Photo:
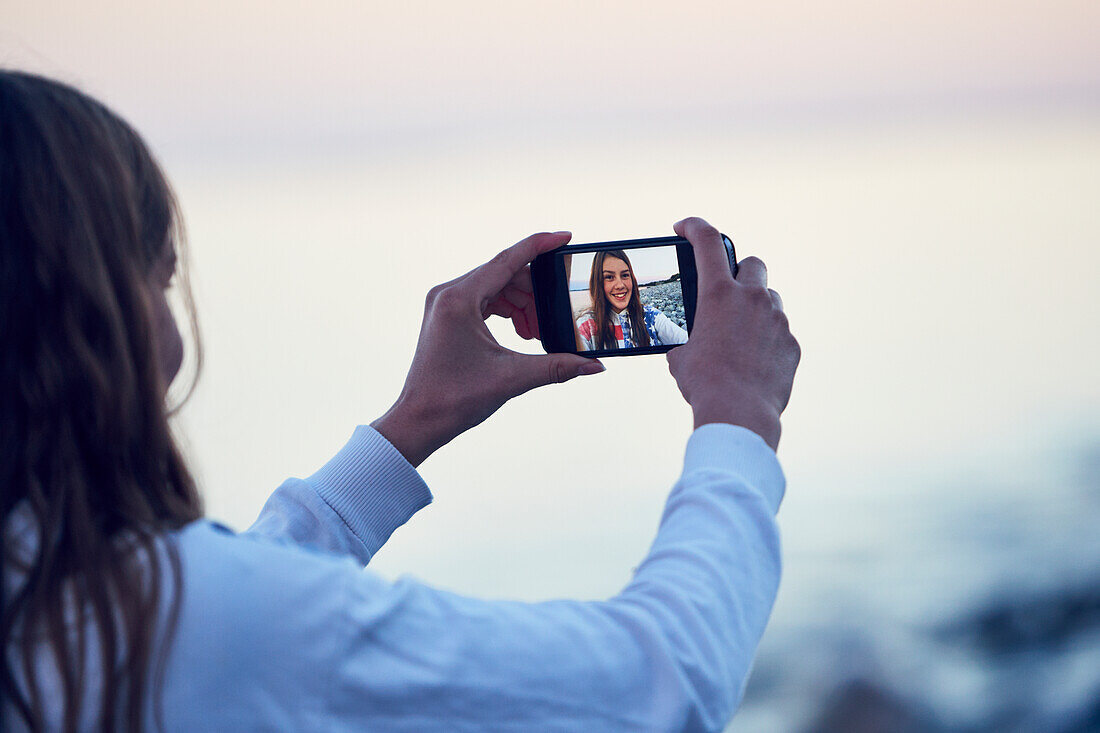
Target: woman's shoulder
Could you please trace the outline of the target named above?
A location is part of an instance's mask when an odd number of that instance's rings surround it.
[[[204,712],[220,721],[248,717],[265,729],[309,727],[313,721],[306,720],[332,691],[327,674],[294,675],[293,670],[321,670],[333,667],[333,650],[347,647],[350,626],[346,620],[354,584],[384,583],[350,560],[247,533],[239,534],[215,522],[200,519],[171,534],[179,553],[182,574],[179,607],[172,652],[166,672],[165,718],[191,721],[195,716],[194,699],[214,701],[215,712]]]
[[[368,576],[352,559],[249,533],[237,533],[215,522],[199,520],[174,533],[173,539],[178,550],[182,573],[181,631],[185,637],[189,630],[198,633],[208,624],[233,626],[235,620],[252,619],[254,630],[238,631],[241,645],[266,646],[279,640],[304,639],[318,630],[309,621],[337,614],[346,601],[349,585]],[[296,617],[306,609],[314,609],[308,614]]]
[[[257,602],[268,608],[287,608],[306,600],[320,588],[327,588],[327,595],[339,595],[347,575],[357,576],[362,569],[349,558],[299,545],[249,533],[238,533],[215,522],[199,520],[174,533],[174,542],[178,550],[185,580],[185,595],[191,603],[208,609],[219,608],[230,616]]]
[[[225,572],[231,573],[245,566],[254,571],[260,567],[272,567],[275,577],[284,577],[289,565],[303,570],[310,568],[321,571],[343,568],[349,561],[344,557],[289,541],[282,541],[265,536],[247,532],[239,533],[221,523],[207,519],[201,519],[191,523],[172,534],[185,562],[215,564]],[[264,573],[253,573],[253,577],[262,577]]]

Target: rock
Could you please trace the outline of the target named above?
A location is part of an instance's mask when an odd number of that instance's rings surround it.
[[[930,733],[943,730],[924,713],[894,694],[867,680],[860,679],[846,684],[836,691],[825,704],[824,708],[814,721],[804,729],[804,733]]]
[[[943,641],[969,643],[982,652],[995,655],[1034,650],[1046,650],[1062,648],[1084,635],[1100,633],[1100,577],[1097,582],[1083,587],[1052,590],[1027,598],[1005,598],[996,600],[952,623],[943,625],[938,634]]]
[[[686,317],[681,288],[679,282],[670,282],[639,287],[639,295],[643,303],[658,309],[682,328],[686,328]]]

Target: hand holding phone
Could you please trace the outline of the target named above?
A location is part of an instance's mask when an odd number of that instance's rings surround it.
[[[789,330],[779,294],[767,288],[766,268],[761,260],[750,256],[738,266],[732,241],[702,219],[688,218],[673,226],[679,236],[564,246],[541,255],[532,262],[531,274],[541,342],[546,350],[590,356],[624,356],[667,352],[670,369],[686,401],[693,407],[696,427],[710,423],[726,423],[750,427],[775,449],[780,435],[779,417],[788,401],[801,350]]]
[[[735,279],[725,266],[728,258],[720,233],[702,219],[690,218],[677,223],[674,229],[692,243],[698,267],[698,300],[694,333],[687,344],[668,353],[669,368],[684,398],[693,408],[695,428],[711,423],[725,423],[747,427],[759,435],[775,450],[780,438],[780,416],[789,401],[795,372],[800,360],[800,347],[791,333],[779,294],[767,288],[767,271],[763,262],[754,256],[742,260]]]
[[[496,257],[462,276],[431,289],[426,299],[424,317],[416,350],[402,392],[390,410],[371,424],[414,466],[458,435],[482,422],[510,399],[533,388],[603,371],[600,362],[569,354],[534,355],[515,352],[500,345],[483,322],[492,314],[512,319],[518,334],[526,339],[538,333],[534,319],[528,263],[539,254],[568,242],[569,232],[537,233],[500,252]]]

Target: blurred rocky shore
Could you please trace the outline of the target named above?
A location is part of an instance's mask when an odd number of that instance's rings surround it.
[[[908,533],[884,533],[890,541],[862,556],[860,568],[844,569],[845,557],[824,558],[819,568],[837,572],[823,587],[853,572],[858,580],[832,596],[818,591],[798,598],[798,614],[768,630],[747,689],[742,710],[727,729],[732,733],[791,731],[795,733],[1091,733],[1100,731],[1100,450],[1087,454],[1077,480],[1052,479],[1049,484],[940,493],[926,498],[927,516],[896,525],[909,528]],[[898,513],[918,514],[920,509],[898,507]]]
[[[639,286],[639,297],[644,305],[650,305],[660,310],[675,323],[686,330],[687,326],[681,286],[678,280]]]
[[[817,702],[818,711],[798,729],[804,733],[1094,733],[1100,730],[1100,573],[1082,587],[1064,588],[1035,596],[1010,594],[960,614],[960,618],[944,621],[928,635],[914,641],[925,646],[920,655],[938,655],[939,663],[932,662],[929,678],[908,681],[872,668],[841,680]],[[888,662],[885,656],[874,663],[877,668]],[[839,657],[845,654],[843,646],[833,650]]]

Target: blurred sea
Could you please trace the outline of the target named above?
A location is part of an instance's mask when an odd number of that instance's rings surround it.
[[[858,528],[848,540],[789,553],[780,603],[760,651],[743,707],[729,731],[834,731],[1035,732],[1064,733],[1100,730],[1100,494],[1100,442],[1074,449],[1044,449],[1036,442],[1043,459],[1010,478],[980,475],[931,482],[923,490],[892,498],[870,496],[860,507],[845,506],[847,524]]]
[[[789,484],[779,519],[786,557],[782,588],[734,731],[1096,731],[1100,688],[1100,419],[1097,273],[1100,269],[1100,117],[1062,115],[829,123],[814,127],[634,130],[593,131],[583,137],[530,128],[511,137],[457,139],[425,149],[414,140],[321,141],[308,159],[225,151],[166,150],[163,157],[180,195],[191,234],[194,278],[207,356],[203,381],[180,419],[212,516],[238,528],[249,525],[269,492],[287,476],[311,474],[361,424],[386,411],[400,389],[419,330],[424,294],[534,230],[572,229],[578,242],[665,235],[683,215],[703,214],[735,238],[740,255],[764,258],[804,351],[779,451]],[[389,578],[405,573],[460,592],[497,599],[604,598],[617,593],[648,549],[669,487],[675,482],[692,422],[661,357],[607,359],[607,373],[524,395],[421,466],[436,501],[396,533],[371,566]],[[489,328],[508,347],[535,351],[495,319]]]

